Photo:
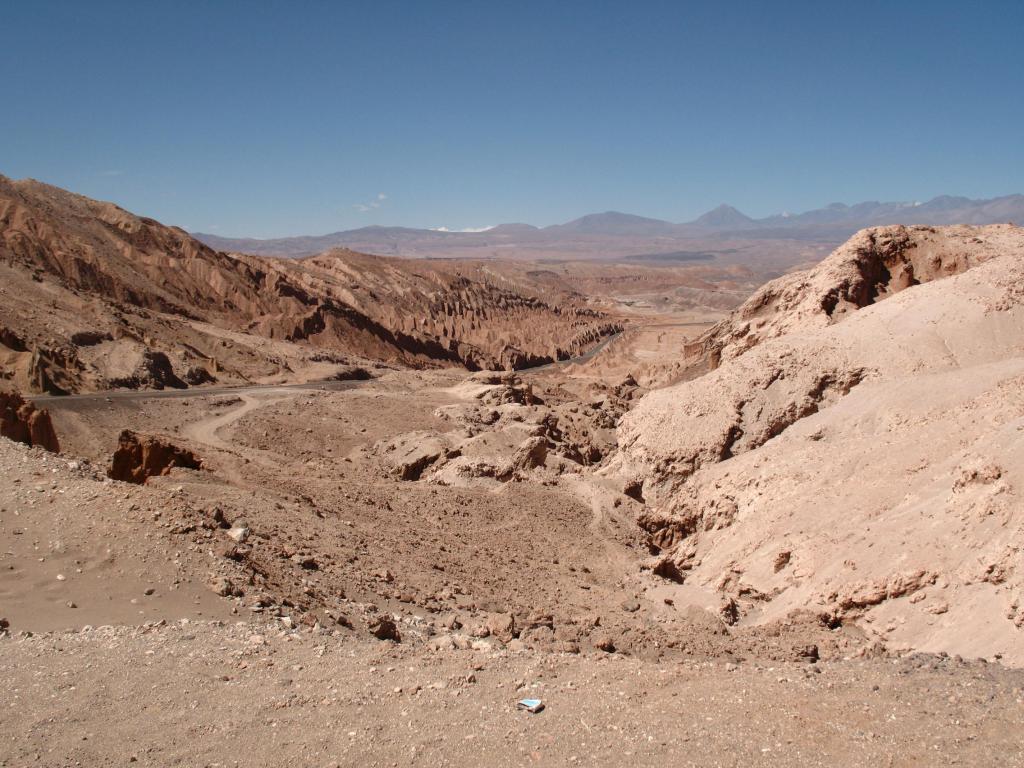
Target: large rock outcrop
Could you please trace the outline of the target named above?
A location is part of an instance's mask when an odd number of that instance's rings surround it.
[[[33,404],[28,402],[18,393],[0,392],[0,436],[33,446],[37,446],[55,453],[60,451],[59,442],[49,414],[45,409],[37,409]]]
[[[118,447],[113,456],[108,475],[113,479],[136,484],[142,484],[151,477],[169,474],[173,468],[202,469],[202,460],[191,451],[158,437],[138,434],[130,430],[125,430],[120,433]]]
[[[859,232],[813,269],[791,274],[765,284],[726,319],[714,327],[686,350],[692,361],[715,367],[725,360],[742,355],[764,341],[793,332],[825,327],[840,321],[854,312],[914,286],[958,274],[1001,253],[1008,241],[999,226],[986,228],[905,226],[870,228]]]
[[[619,451],[610,470],[647,505],[640,521],[658,558],[653,567],[684,581],[687,594],[711,607],[721,602],[742,622],[759,623],[808,606],[839,620],[855,619],[892,646],[1002,657],[1024,664],[1024,566],[1024,285],[1024,229],[996,225],[939,229],[894,227],[862,232],[814,269],[769,283],[701,342],[709,373],[646,395],[619,426]]]

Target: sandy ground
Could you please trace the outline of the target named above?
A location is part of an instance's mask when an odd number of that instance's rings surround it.
[[[288,762],[307,766],[638,765],[723,766],[1011,766],[1024,764],[1024,674],[989,665],[928,657],[822,663],[815,665],[682,661],[658,664],[612,654],[597,658],[551,654],[457,651],[434,653],[393,645],[286,632],[257,623],[220,625],[192,621],[157,627],[109,627],[1,641],[0,671],[5,681],[1,765],[263,766]],[[540,697],[546,708],[537,715],[515,710],[517,700]]]
[[[571,643],[588,650],[598,641],[610,639],[619,650],[657,656],[668,650],[795,658],[806,643],[818,643],[823,654],[854,649],[861,639],[813,624],[772,636],[724,638],[705,631],[704,619],[644,594],[658,579],[642,569],[646,556],[634,501],[574,474],[468,487],[403,481],[391,476],[374,446],[395,435],[450,431],[451,424],[437,416],[437,409],[464,404],[456,373],[398,373],[345,391],[279,390],[186,398],[85,398],[50,403],[66,454],[90,459],[93,464],[13,450],[3,464],[16,479],[1,529],[12,543],[7,559],[14,567],[4,575],[5,612],[16,629],[40,630],[124,620],[199,615],[168,602],[163,614],[137,612],[183,593],[202,610],[211,598],[203,589],[208,576],[223,575],[249,585],[230,610],[244,613],[267,592],[275,605],[286,599],[305,612],[341,611],[357,622],[365,611],[382,610],[439,621],[451,614],[470,632],[496,614],[512,613],[524,624],[534,617],[549,617],[535,644],[554,650]],[[141,487],[97,481],[126,423],[141,432],[165,435],[203,457],[205,472],[179,471]],[[207,521],[215,508],[228,520],[245,519],[253,532],[250,556],[240,565],[218,553],[225,534]],[[475,450],[502,452],[506,444],[484,433]],[[108,593],[121,596],[122,613],[108,616]],[[315,570],[301,565],[306,557],[316,562]]]

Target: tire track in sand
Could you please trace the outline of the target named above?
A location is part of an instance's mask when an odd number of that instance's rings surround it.
[[[266,467],[280,467],[280,460],[272,457],[271,452],[253,448],[247,448],[244,454],[220,437],[217,433],[221,429],[235,423],[248,414],[263,407],[282,402],[292,396],[286,396],[266,399],[250,395],[240,395],[242,405],[221,415],[204,418],[186,425],[182,428],[182,434],[190,439],[243,459],[250,459]]]

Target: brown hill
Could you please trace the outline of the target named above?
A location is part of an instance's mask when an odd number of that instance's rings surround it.
[[[578,297],[565,296],[557,303],[465,277],[457,266],[370,257],[343,250],[299,262],[226,254],[207,247],[181,230],[33,180],[13,181],[0,176],[0,376],[33,391],[66,392],[122,386],[184,386],[215,380],[232,383],[322,373],[325,365],[346,363],[345,354],[415,365],[464,365],[471,368],[518,368],[571,356],[619,329],[609,318],[584,306]]]

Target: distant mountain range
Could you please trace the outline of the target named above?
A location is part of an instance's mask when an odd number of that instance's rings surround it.
[[[477,233],[400,227],[373,226],[321,235],[271,239],[227,238],[207,233],[193,233],[196,238],[218,250],[271,256],[306,257],[340,246],[381,255],[559,258],[614,258],[646,249],[655,254],[674,251],[681,242],[699,241],[703,243],[726,240],[788,240],[838,244],[860,228],[897,223],[934,225],[1024,222],[1024,195],[1018,194],[984,200],[975,200],[963,197],[941,196],[925,202],[864,202],[853,205],[838,203],[800,214],[779,214],[756,220],[725,203],[690,222],[677,223],[613,211],[586,215],[568,222],[540,228],[524,223],[507,223]]]

